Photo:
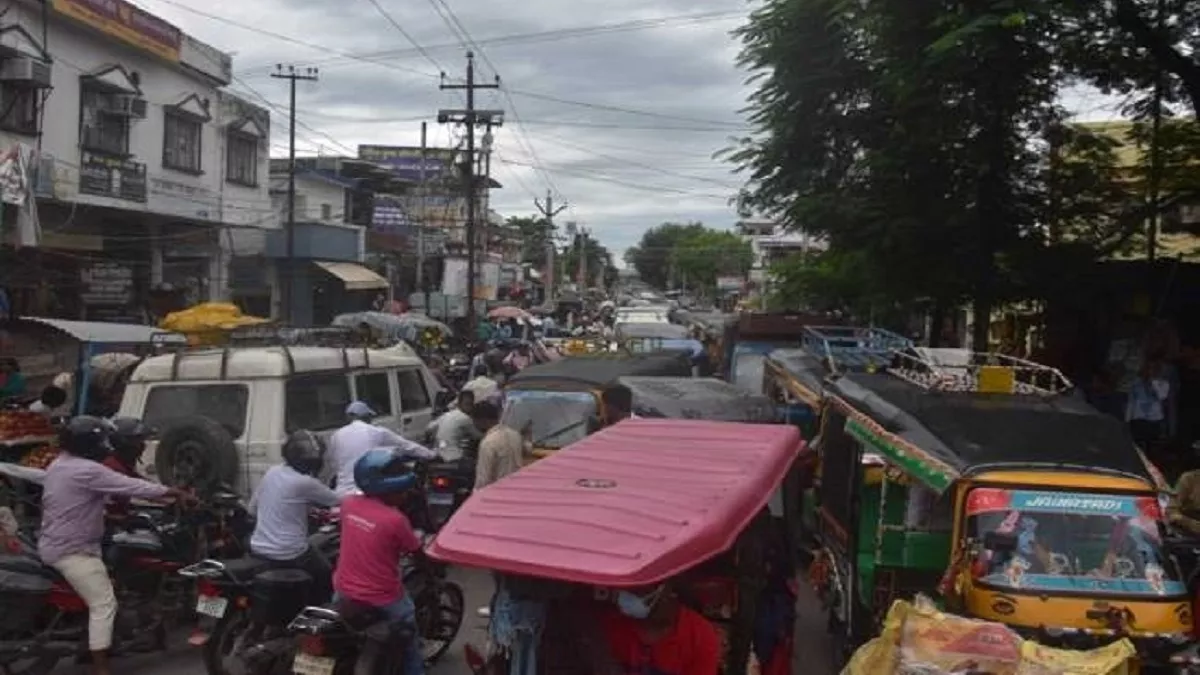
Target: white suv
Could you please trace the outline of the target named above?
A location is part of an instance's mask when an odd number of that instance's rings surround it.
[[[169,484],[230,484],[244,496],[251,494],[265,471],[281,461],[281,446],[289,432],[303,428],[326,435],[347,422],[344,411],[349,402],[362,399],[380,416],[374,421],[416,441],[422,437],[433,416],[434,402],[440,388],[421,359],[406,345],[386,349],[345,348],[308,346],[266,346],[199,349],[149,358],[137,366],[124,393],[119,415],[139,418],[159,431],[158,440],[149,448],[143,460],[145,473]]]

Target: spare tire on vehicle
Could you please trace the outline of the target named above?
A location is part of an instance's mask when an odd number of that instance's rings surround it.
[[[211,418],[200,416],[192,416],[172,420],[160,433],[159,442],[154,458],[157,477],[165,485],[205,490],[224,484],[235,484],[239,464],[239,454],[231,434],[226,428]]]

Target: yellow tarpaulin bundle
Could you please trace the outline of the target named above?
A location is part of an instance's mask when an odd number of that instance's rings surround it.
[[[219,344],[225,339],[227,332],[240,327],[268,323],[269,319],[245,315],[235,305],[226,303],[202,303],[181,311],[168,314],[159,324],[159,328],[185,334],[190,344],[195,345]]]
[[[1096,650],[1080,651],[1050,648],[1022,638],[1003,624],[971,619],[941,612],[926,599],[918,598],[916,602],[897,601],[891,607],[881,634],[858,649],[841,675],[955,675],[972,672],[986,672],[993,675],[1129,675],[1130,660],[1136,651],[1126,638]]]

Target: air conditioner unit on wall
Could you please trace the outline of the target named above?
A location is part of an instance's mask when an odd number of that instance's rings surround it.
[[[144,119],[147,114],[147,101],[143,98],[134,95],[126,94],[117,94],[112,95],[106,107],[106,112],[117,115],[121,115],[133,118]]]
[[[9,58],[0,63],[0,82],[19,82],[38,87],[51,87],[51,64],[39,60],[30,58]]]

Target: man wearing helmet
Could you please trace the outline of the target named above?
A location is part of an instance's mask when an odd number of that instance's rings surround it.
[[[103,465],[119,473],[134,478],[145,479],[136,469],[145,450],[146,441],[153,436],[153,431],[139,419],[128,417],[120,417],[112,420],[113,429],[110,435],[111,453],[103,461]],[[110,519],[119,520],[127,516],[129,500],[124,497],[115,497],[109,500],[107,514]]]
[[[386,428],[370,423],[377,414],[364,401],[354,401],[347,406],[346,414],[350,421],[330,437],[330,455],[331,467],[336,473],[335,493],[343,497],[355,491],[354,470],[357,460],[369,451],[382,448],[395,448],[398,454],[419,459],[432,459],[438,456],[434,452]]]
[[[314,602],[324,603],[330,596],[331,565],[320,553],[311,547],[308,540],[309,512],[311,506],[333,507],[339,503],[339,497],[316,477],[323,467],[325,444],[312,431],[298,430],[289,436],[281,450],[284,462],[267,470],[252,497],[248,510],[255,516],[255,528],[250,539],[250,548],[253,555],[290,567],[301,568],[313,577]]]
[[[106,499],[111,496],[154,498],[173,496],[190,502],[193,498],[181,490],[123,475],[101,464],[111,452],[110,436],[113,430],[112,424],[102,419],[89,416],[80,416],[71,420],[60,433],[60,447],[63,452],[47,469],[43,486],[41,529],[38,544],[38,552],[42,561],[58,570],[89,607],[88,639],[94,670],[98,675],[108,675],[107,650],[111,647],[116,601],[111,581],[101,557]]]
[[[420,549],[421,543],[408,519],[400,509],[418,482],[405,460],[386,450],[373,450],[364,454],[354,465],[354,480],[362,494],[348,496],[342,502],[342,533],[338,564],[333,580],[336,598],[380,609],[395,623],[415,624],[415,603],[404,589],[400,572],[401,557]],[[405,675],[422,675],[425,668],[417,639],[406,643],[403,658]]]

